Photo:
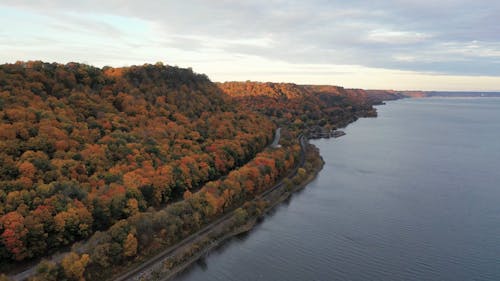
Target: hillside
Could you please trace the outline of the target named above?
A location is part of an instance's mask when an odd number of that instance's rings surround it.
[[[400,98],[392,92],[369,93],[363,90],[329,86],[298,85],[291,83],[229,82],[214,84],[204,75],[197,74],[190,70],[158,64],[117,68],[98,68],[78,63],[60,64],[35,61],[0,65],[0,269],[10,269],[14,265],[23,271],[20,276],[31,276],[33,280],[102,280],[123,271],[129,266],[179,242],[243,205],[249,217],[258,214],[267,206],[258,197],[299,167],[302,148],[297,139],[299,133],[312,134],[345,126],[360,117],[377,115],[373,105],[385,99]],[[284,129],[278,146],[268,147],[278,126]],[[50,258],[35,265],[25,264],[41,257]],[[58,249],[64,253],[50,257]]]
[[[248,82],[229,82],[217,84],[223,91],[245,107],[269,116],[273,121],[282,126],[298,131],[311,131],[321,127],[331,129],[343,127],[360,117],[376,116],[376,112],[371,105],[379,103],[383,100],[401,98],[401,96],[389,91],[382,91],[374,93],[359,89],[347,89],[337,86],[298,85],[290,83],[272,83]]]
[[[267,145],[273,136],[274,125],[262,116],[241,109],[223,94],[206,76],[193,73],[190,69],[183,69],[160,64],[118,68],[106,67],[102,69],[82,64],[72,63],[66,65],[37,62],[0,65],[0,237],[0,259],[3,263],[9,260],[19,261],[39,256],[73,242],[88,237],[97,230],[104,230],[121,220],[153,207],[159,207],[181,198],[187,190],[195,190],[207,182],[216,179],[250,160]]]

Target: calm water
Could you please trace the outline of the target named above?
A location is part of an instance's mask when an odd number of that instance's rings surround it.
[[[360,120],[346,129],[347,135],[339,139],[314,141],[326,161],[325,167],[315,181],[268,217],[249,234],[233,240],[177,278],[184,281],[237,280],[448,280],[500,280],[500,99],[429,99],[395,101],[379,108],[379,118]]]

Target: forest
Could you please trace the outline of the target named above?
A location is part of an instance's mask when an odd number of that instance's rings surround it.
[[[376,114],[373,105],[398,94],[381,91],[370,92],[333,86],[315,86],[284,83],[236,82],[212,83],[207,76],[186,69],[165,65],[161,63],[119,68],[106,67],[100,68],[78,63],[59,64],[32,61],[0,65],[0,268],[46,256],[58,250],[72,246],[71,251],[58,261],[41,260],[31,280],[98,280],[112,275],[114,266],[125,265],[178,242],[224,214],[246,204],[246,212],[258,212],[263,206],[248,203],[253,199],[285,177],[297,164],[301,149],[295,137],[315,126],[332,128],[343,127],[357,118]],[[285,129],[279,148],[268,148],[277,126]]]
[[[0,255],[2,262],[9,260],[19,261],[35,257],[57,248],[88,237],[97,230],[104,230],[121,220],[153,207],[157,208],[181,198],[186,191],[199,189],[206,182],[214,180],[247,162],[263,149],[272,137],[275,126],[260,115],[242,110],[227,100],[217,87],[203,75],[194,74],[191,70],[172,67],[159,64],[127,68],[99,68],[74,63],[63,65],[37,62],[0,65],[0,229],[2,245]]]
[[[330,129],[341,128],[360,117],[376,116],[376,112],[372,105],[378,104],[385,100],[400,98],[404,97],[395,91],[368,91],[360,89],[347,89],[337,86],[305,85],[299,85],[291,83],[268,83],[246,81],[248,82],[227,82],[217,84],[224,92],[235,99],[237,103],[267,116],[277,124],[295,131],[306,133],[315,127],[325,127]]]

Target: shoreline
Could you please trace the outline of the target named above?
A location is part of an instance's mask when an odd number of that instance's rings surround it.
[[[264,197],[271,197],[270,203],[260,216],[248,218],[245,224],[225,233],[221,236],[216,238],[212,242],[207,244],[196,252],[179,263],[162,272],[158,272],[156,278],[152,276],[146,278],[132,279],[139,281],[173,281],[175,277],[189,269],[195,263],[202,258],[210,254],[210,252],[227,243],[236,236],[250,232],[274,209],[286,200],[291,198],[294,194],[304,189],[310,183],[316,179],[322,169],[324,168],[325,162],[318,149],[315,145],[309,143],[309,139],[318,139],[316,138],[306,138],[306,149],[304,153],[305,160],[303,164],[295,169],[303,168],[308,161],[307,157],[308,153],[312,153],[316,159],[320,160],[321,165],[312,167],[313,169],[307,173],[307,177],[303,179],[297,184],[293,184],[292,188],[287,188],[285,184],[274,190],[264,195]],[[373,115],[367,114],[354,119],[340,127],[339,129],[344,129],[349,125],[354,123],[360,118],[376,118],[378,113],[375,106],[387,105],[384,102],[379,104],[374,104],[375,114]],[[347,133],[339,130],[342,134],[332,138],[341,137]],[[278,192],[277,196],[273,196],[275,192]],[[207,238],[210,236],[207,233]]]
[[[185,270],[194,263],[214,249],[222,245],[235,236],[251,231],[261,220],[268,213],[281,203],[290,198],[293,194],[305,188],[310,182],[314,180],[322,169],[325,163],[317,147],[309,143],[309,139],[300,133],[298,138],[301,148],[301,159],[299,163],[291,172],[272,187],[244,204],[216,220],[210,228],[205,228],[165,250],[156,255],[139,257],[126,266],[135,273],[118,275],[116,271],[105,277],[105,280],[136,280],[140,281],[157,280],[170,280]],[[248,215],[245,211],[254,212],[257,208],[258,215],[252,214],[245,218],[244,224],[238,224],[235,228],[235,222],[238,209],[242,209]],[[357,117],[340,128],[344,128],[358,119]],[[249,207],[254,210],[245,210]],[[168,250],[168,254],[162,254]]]
[[[235,228],[230,226],[234,217],[229,219],[224,223],[226,228],[221,229],[216,227],[210,231],[204,234],[197,239],[180,248],[174,253],[164,259],[160,260],[149,269],[131,279],[144,281],[148,280],[163,281],[167,281],[171,280],[186,270],[201,258],[207,255],[213,250],[223,245],[236,236],[252,231],[269,212],[286,200],[292,197],[293,194],[304,189],[309,183],[316,179],[320,171],[322,170],[325,163],[318,150],[314,145],[308,144],[314,151],[305,153],[316,153],[315,159],[319,160],[321,164],[307,173],[307,177],[303,179],[297,184],[294,183],[292,187],[288,187],[284,184],[264,196],[263,199],[268,200],[268,204],[260,215],[253,216],[249,216],[242,225],[237,225]]]

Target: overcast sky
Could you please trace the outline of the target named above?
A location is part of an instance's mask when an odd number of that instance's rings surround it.
[[[277,81],[316,84],[333,84],[347,87],[438,90],[500,90],[500,0],[388,0],[384,1],[362,0],[312,0],[292,1],[270,0],[237,1],[225,0],[136,1],[128,0],[95,0],[83,1],[61,0],[0,0],[0,62],[14,62],[18,60],[39,60],[64,63],[71,61],[83,62],[99,66],[123,66],[161,61],[167,64],[193,68],[195,72],[206,73],[213,81],[242,80]]]

